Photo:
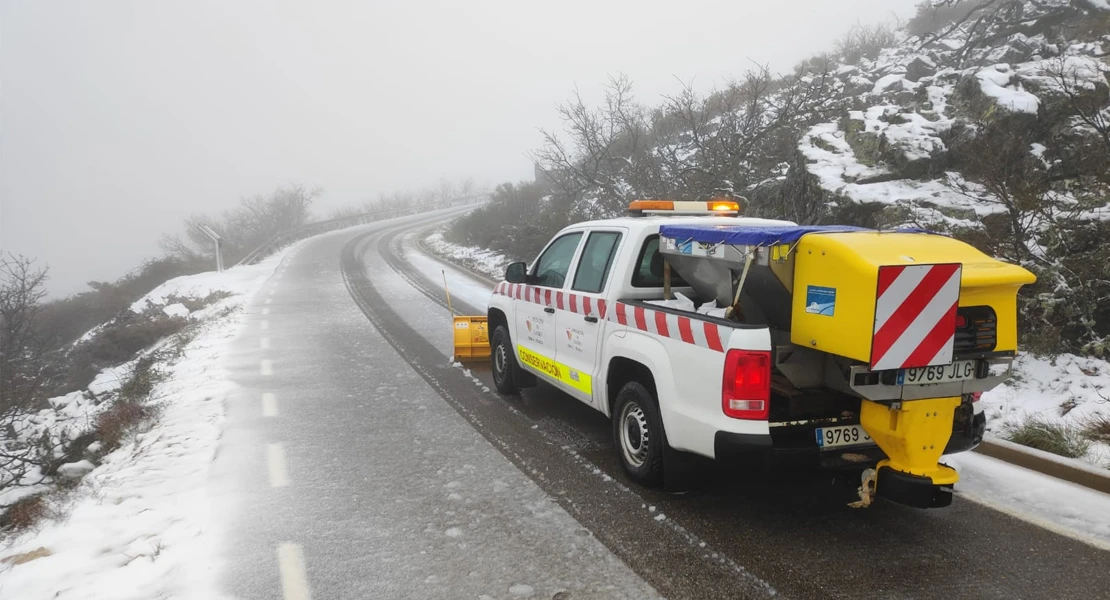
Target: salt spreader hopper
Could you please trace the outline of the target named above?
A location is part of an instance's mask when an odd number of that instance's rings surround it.
[[[948,505],[959,474],[939,462],[952,433],[955,414],[962,401],[1002,384],[1009,375],[1017,347],[1016,295],[1020,287],[1036,280],[1026,269],[993,259],[969,245],[945,236],[918,231],[881,232],[851,227],[722,225],[662,225],[660,247],[670,265],[703,300],[716,299],[719,305],[732,307],[731,319],[770,327],[774,352],[775,377],[784,379],[771,402],[803,402],[827,390],[860,398],[858,421],[885,455],[861,489],[862,505],[869,503],[871,491],[910,505],[925,507]]]

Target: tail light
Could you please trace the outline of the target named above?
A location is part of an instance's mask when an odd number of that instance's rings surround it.
[[[722,406],[724,414],[733,418],[751,420],[767,420],[769,412],[771,364],[770,352],[757,352],[734,349],[726,353],[722,391]]]
[[[978,402],[981,400],[982,392],[974,392],[970,394],[972,402]]]

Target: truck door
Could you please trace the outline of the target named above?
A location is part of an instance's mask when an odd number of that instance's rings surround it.
[[[569,291],[556,298],[556,335],[558,342],[556,360],[568,369],[567,378],[562,382],[569,387],[567,391],[583,402],[593,405],[594,392],[593,387],[598,353],[607,309],[604,293],[609,285],[609,277],[623,235],[620,230],[596,229],[589,232],[572,276],[573,280]]]
[[[557,352],[555,302],[556,295],[566,286],[566,279],[583,236],[581,231],[565,233],[551,241],[535,262],[527,284],[516,291],[514,331],[519,361],[522,366],[554,382],[560,381],[562,374],[555,361]]]

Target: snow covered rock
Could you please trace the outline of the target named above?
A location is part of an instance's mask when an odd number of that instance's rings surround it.
[[[175,303],[165,306],[162,310],[163,313],[170,317],[174,317],[185,318],[189,316],[190,310],[181,303]]]
[[[63,464],[57,470],[58,476],[65,479],[78,479],[82,477],[95,469],[95,465],[88,460],[81,460],[76,462]]]

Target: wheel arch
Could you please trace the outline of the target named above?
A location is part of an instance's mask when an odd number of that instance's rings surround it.
[[[624,356],[614,356],[609,361],[605,385],[607,397],[606,406],[607,413],[612,419],[616,400],[620,391],[628,382],[635,381],[644,386],[652,395],[658,406],[658,394],[654,376],[649,367],[638,361]]]

